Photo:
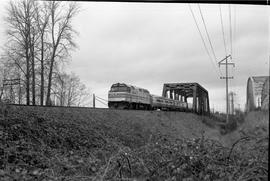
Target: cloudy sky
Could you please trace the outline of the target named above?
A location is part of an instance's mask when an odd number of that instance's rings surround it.
[[[161,95],[164,83],[183,82],[197,82],[209,91],[210,103],[210,109],[214,106],[215,110],[224,111],[226,106],[225,80],[220,79],[218,67],[211,60],[207,54],[188,5],[181,3],[141,3],[107,2],[79,2],[82,11],[74,19],[73,24],[79,35],[76,39],[79,48],[72,53],[72,61],[66,65],[67,70],[78,74],[83,82],[91,89],[91,92],[107,100],[108,90],[113,83],[122,82],[148,89],[152,94]],[[246,84],[249,76],[269,75],[269,52],[270,48],[269,33],[269,7],[254,5],[231,5],[232,43],[232,61],[237,65],[234,69],[230,67],[229,72],[235,78],[229,82],[229,90],[235,91],[237,104],[244,108],[246,97]],[[227,53],[230,53],[230,46],[229,5],[201,4],[201,9],[216,57],[218,62],[226,56],[223,39],[219,8],[221,7]],[[197,4],[191,4],[195,16],[211,56],[213,57]],[[4,42],[4,25],[1,21],[0,28],[1,47]],[[221,67],[220,72],[225,76],[225,68]],[[0,15],[3,16],[3,6],[1,6]],[[102,104],[96,103],[100,108]],[[1,1],[0,5],[5,3]]]

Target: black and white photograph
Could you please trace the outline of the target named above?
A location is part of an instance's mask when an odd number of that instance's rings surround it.
[[[269,127],[270,18],[269,0],[261,1],[187,1],[57,1],[35,0],[0,0],[0,181],[172,181],[268,181]]]

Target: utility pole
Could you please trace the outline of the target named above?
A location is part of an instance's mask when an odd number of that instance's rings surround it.
[[[234,115],[234,94],[235,93],[231,92],[231,105],[232,103],[231,107],[232,105],[232,110],[231,114]]]
[[[227,59],[232,56],[230,55],[226,56],[225,58],[218,62],[220,68],[220,65],[225,65],[226,69],[226,76],[224,77],[220,77],[220,79],[226,79],[226,123],[228,123],[229,119],[228,113],[229,111],[229,107],[228,102],[229,104],[228,95],[228,79],[233,79],[233,77],[228,77],[228,65],[232,65],[235,66],[235,64],[233,63],[228,63],[228,60]],[[225,60],[225,63],[222,62]]]
[[[235,93],[231,91],[229,97],[230,95],[230,114],[234,115],[234,95],[237,95]]]
[[[93,108],[95,108],[95,94],[93,94]]]

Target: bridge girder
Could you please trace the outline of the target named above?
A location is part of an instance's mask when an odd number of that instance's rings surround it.
[[[201,86],[200,84],[196,83],[165,83],[163,87],[162,97],[168,97],[167,94],[168,90],[170,93],[170,98],[174,97],[174,98],[179,96],[180,97],[184,98],[184,101],[187,102],[187,98],[192,97],[193,99],[193,112],[195,112],[199,114],[210,114],[209,101],[208,91]],[[175,94],[173,97],[172,94]],[[178,96],[175,95],[177,94]]]

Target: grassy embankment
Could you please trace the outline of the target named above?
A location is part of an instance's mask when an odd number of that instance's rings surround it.
[[[208,119],[190,113],[133,111],[116,111],[81,109],[63,109],[24,107],[12,107],[7,109],[7,116],[0,116],[0,180],[95,180],[219,180],[242,180],[253,179],[266,180],[268,176],[268,146],[269,134],[267,114],[259,112],[249,114],[245,122],[235,132],[222,136],[217,129],[209,127],[201,122]],[[257,126],[253,126],[254,121],[259,122]]]

